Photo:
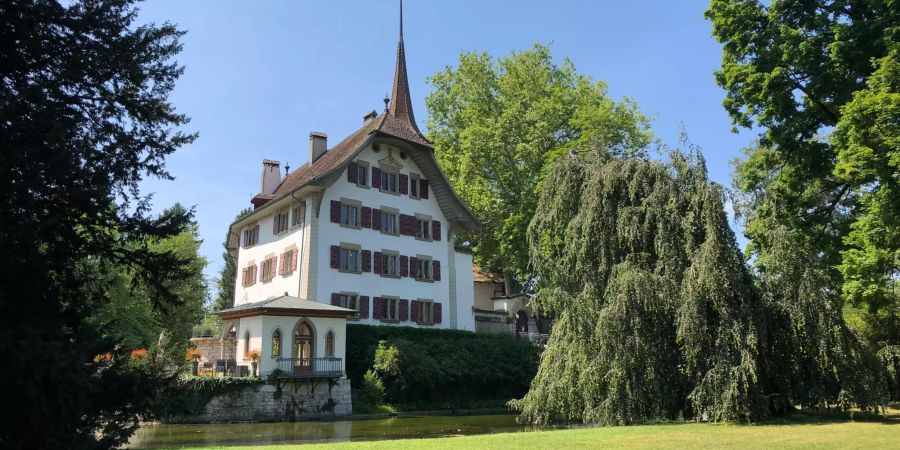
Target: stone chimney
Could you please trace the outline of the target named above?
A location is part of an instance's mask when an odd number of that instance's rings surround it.
[[[261,185],[260,194],[273,194],[281,181],[280,162],[272,160],[264,159],[263,162],[263,170],[261,178]]]
[[[377,113],[375,110],[371,110],[371,111],[365,114],[364,117],[364,125],[366,125],[370,123],[376,119],[377,117]]]
[[[310,164],[314,163],[318,159],[326,153],[327,149],[327,134],[320,132],[311,132],[309,136],[310,146]]]

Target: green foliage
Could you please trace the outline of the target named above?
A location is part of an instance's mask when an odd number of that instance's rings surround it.
[[[220,270],[219,275],[216,281],[216,287],[217,293],[212,306],[212,311],[219,311],[233,307],[234,303],[235,285],[237,278],[236,260],[229,254],[228,245],[228,232],[226,232],[226,237],[223,243],[224,250],[222,256],[224,264]],[[248,207],[240,211],[235,218],[235,221],[239,220],[249,214],[254,210]]]
[[[572,63],[567,60],[560,65],[555,64],[547,47],[536,45],[531,49],[496,59],[484,53],[462,54],[457,68],[447,68],[431,77],[434,89],[427,99],[429,137],[434,143],[437,160],[460,195],[483,222],[482,230],[463,238],[473,245],[476,261],[483,269],[521,279],[529,277],[526,229],[535,211],[538,190],[546,165],[571,148],[581,148],[603,142],[612,154],[641,155],[650,141],[649,121],[629,98],[616,103],[608,96],[606,85],[576,72]]]
[[[885,388],[889,394],[891,401],[900,401],[900,346],[888,346],[878,352],[877,356],[886,374],[886,384]]]
[[[521,411],[523,420],[534,423],[577,421],[607,424],[625,424],[682,417],[715,420],[757,420],[769,414],[761,387],[762,308],[739,254],[723,208],[722,190],[707,181],[704,160],[675,151],[669,164],[632,159],[608,158],[608,151],[573,152],[560,159],[549,173],[528,233],[531,257],[540,279],[534,305],[558,318],[527,396],[510,404]]]
[[[347,325],[347,372],[353,386],[365,386],[373,391],[385,390],[384,400],[393,404],[411,402],[451,402],[466,403],[476,399],[500,398],[507,399],[523,395],[535,371],[537,363],[537,348],[527,342],[517,341],[506,335],[487,335],[455,330],[356,325]],[[372,375],[376,375],[382,387],[373,387]]]
[[[897,175],[900,170],[900,127],[896,121],[900,110],[900,64],[896,63],[900,54],[900,3],[883,0],[863,2],[840,0],[813,2],[779,0],[766,3],[749,0],[713,0],[705,15],[713,22],[713,34],[723,45],[723,61],[715,80],[728,92],[724,104],[736,126],[763,128],[760,146],[749,150],[747,159],[738,163],[735,184],[741,196],[736,208],[747,220],[745,231],[751,241],[748,249],[760,273],[769,272],[777,237],[787,234],[806,250],[804,264],[817,266],[822,290],[840,292],[853,308],[827,304],[863,317],[848,317],[873,350],[900,342],[900,296],[896,288],[900,264],[900,192]],[[813,308],[825,308],[825,302]]]
[[[182,32],[170,24],[138,23],[131,0],[109,0],[101,2],[3,2],[0,6],[0,42],[13,44],[0,46],[0,150],[0,342],[0,361],[0,396],[7,407],[0,411],[0,445],[7,449],[62,448],[105,448],[122,446],[141,420],[151,417],[154,398],[169,380],[162,370],[140,370],[125,362],[132,345],[152,340],[146,329],[124,334],[125,322],[117,330],[96,328],[90,319],[98,314],[151,314],[142,308],[123,301],[132,289],[143,290],[155,312],[175,311],[185,301],[177,287],[192,274],[190,259],[162,243],[188,229],[192,213],[182,209],[151,216],[149,199],[140,193],[140,181],[147,177],[168,179],[164,158],[196,137],[181,131],[189,119],[176,111],[167,99],[183,69],[173,59],[180,52]],[[95,356],[108,353],[112,363],[94,362]]]

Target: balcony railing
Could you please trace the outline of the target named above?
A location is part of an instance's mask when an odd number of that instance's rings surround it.
[[[279,376],[285,378],[307,378],[340,377],[343,375],[343,362],[341,358],[327,357],[325,358],[278,358],[276,361],[279,372]]]

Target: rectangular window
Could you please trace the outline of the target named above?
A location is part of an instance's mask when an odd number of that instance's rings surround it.
[[[430,300],[421,300],[421,299],[416,302],[414,310],[414,318],[417,323],[430,324],[434,324],[434,303]]]
[[[359,308],[359,296],[356,294],[340,294],[340,306],[346,308],[356,310],[358,316]]]
[[[275,214],[274,218],[273,229],[273,234],[277,235],[287,230],[289,225],[289,210],[285,210]]]
[[[388,210],[382,207],[381,212],[381,232],[387,234],[398,234],[398,215],[396,211]]]
[[[399,253],[393,251],[383,250],[381,254],[382,262],[382,275],[387,276],[396,277],[400,277],[400,260]]]
[[[360,205],[345,203],[342,200],[340,214],[340,224],[344,226],[356,228],[360,227]]]
[[[360,250],[357,248],[353,248],[345,246],[342,246],[340,250],[340,255],[339,268],[341,271],[352,272],[360,272]]]
[[[288,250],[282,254],[281,273],[283,275],[289,274],[293,272],[295,251],[293,250]]]
[[[242,285],[246,287],[252,285],[256,283],[257,273],[257,266],[254,262],[250,262],[247,267],[242,270]]]
[[[419,197],[419,190],[420,178],[418,174],[410,173],[409,178],[410,185],[409,194],[411,198],[418,199]]]
[[[431,240],[432,238],[431,234],[432,226],[432,222],[429,218],[421,216],[416,216],[416,238],[424,240]]]
[[[398,193],[399,189],[398,180],[398,173],[396,172],[389,171],[383,168],[381,170],[381,190],[384,191],[394,193]]]
[[[357,185],[361,187],[368,187],[368,176],[369,168],[369,164],[361,161],[357,161]]]
[[[243,237],[244,247],[249,247],[257,244],[259,237],[259,225],[253,225],[243,230]]]
[[[419,280],[429,281],[433,280],[433,269],[432,259],[426,256],[418,255],[416,261],[417,267],[416,278]]]
[[[397,298],[382,297],[381,302],[381,319],[395,321],[399,320],[399,299]]]
[[[305,223],[305,219],[306,203],[302,202],[292,207],[292,219],[291,226],[303,226]]]
[[[268,258],[263,262],[262,268],[261,281],[265,282],[269,281],[275,277],[276,271],[277,258],[273,256]]]

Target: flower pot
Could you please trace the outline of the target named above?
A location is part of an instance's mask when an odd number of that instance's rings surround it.
[[[257,375],[257,362],[253,361],[252,363],[251,361],[251,375],[252,377],[256,377]]]
[[[192,366],[192,375],[194,376],[198,376],[199,372],[199,361],[195,360],[191,362]]]

